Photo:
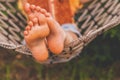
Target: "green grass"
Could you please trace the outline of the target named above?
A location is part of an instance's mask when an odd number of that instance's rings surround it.
[[[6,80],[10,80],[10,65],[6,65]]]

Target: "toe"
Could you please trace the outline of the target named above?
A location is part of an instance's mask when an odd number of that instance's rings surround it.
[[[42,9],[38,6],[36,6],[36,11],[40,12],[39,11]]]
[[[41,26],[43,24],[47,21],[45,15],[43,14],[39,14],[38,17],[38,21]]]
[[[25,29],[25,30],[30,31],[31,29],[30,25],[29,27],[28,25]]]
[[[51,16],[50,13],[45,13],[46,18],[47,17],[50,17]]]
[[[40,9],[40,12],[44,14],[48,12],[44,9]]]
[[[38,19],[36,18],[33,19],[33,24],[36,25],[38,25]]]
[[[28,17],[30,21],[34,20],[32,19],[35,18],[35,14],[29,14]]]
[[[36,7],[35,5],[30,5],[30,9],[34,12]]]
[[[30,14],[31,12],[30,5],[31,4],[27,3],[24,5],[24,9],[27,14]]]
[[[28,24],[31,28],[33,26],[33,22],[31,21],[29,21]]]
[[[28,35],[28,31],[25,30],[24,33],[25,37],[26,36]]]

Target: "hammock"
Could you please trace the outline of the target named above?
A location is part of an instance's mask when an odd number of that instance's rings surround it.
[[[81,9],[77,12],[77,17],[80,17],[76,19],[76,24],[78,25],[81,35],[79,39],[75,40],[68,45],[66,45],[63,51],[60,55],[55,55],[50,52],[50,56],[47,61],[46,61],[41,64],[49,64],[65,62],[69,61],[80,54],[80,53],[84,47],[99,35],[108,30],[114,27],[120,23],[120,1],[118,0],[95,0],[87,6]],[[0,50],[2,50],[6,53],[21,53],[27,55],[31,55],[31,53],[27,46],[23,44],[23,39],[24,41],[23,35],[23,31],[26,25],[26,19],[22,13],[17,9],[17,0],[0,0]]]

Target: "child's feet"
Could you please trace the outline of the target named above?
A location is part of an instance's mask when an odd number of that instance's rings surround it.
[[[46,10],[41,8],[38,6],[26,4],[24,8],[26,13],[27,13],[28,16],[30,21],[28,22],[28,26],[24,32],[26,42],[33,55],[33,57],[37,60],[41,62],[42,61],[43,61],[47,60],[48,56],[48,51],[45,44],[45,36],[47,40],[46,42],[51,52],[55,53],[56,54],[60,54],[64,48],[66,38],[68,43],[72,40],[74,39],[70,37],[72,36],[70,35],[68,36],[67,32],[64,31],[56,20],[52,18],[52,17]]]
[[[27,25],[25,32],[24,30],[25,40],[26,42],[28,47],[31,51],[33,56],[37,61],[41,62],[47,60],[47,59],[49,55],[48,56],[48,51],[46,45],[45,37],[48,36],[49,32],[49,29],[47,23],[46,17],[42,14],[39,13],[39,16],[38,13],[38,12],[34,10],[34,6],[31,6],[28,4],[25,5],[25,10],[27,13],[29,17],[27,18],[29,18],[28,27]]]
[[[51,51],[56,54],[59,54],[63,51],[65,43],[64,44],[66,36],[66,35],[65,31],[61,28],[60,24],[54,19],[53,19],[51,15],[48,17],[47,16],[48,25],[50,30],[50,34],[47,38],[48,46]]]
[[[70,35],[69,32],[65,32],[61,27],[59,23],[53,18],[52,17],[50,14],[51,13],[49,13],[44,9],[40,8],[39,6],[35,6],[34,9],[36,9],[37,12],[39,12],[39,14],[44,14],[42,15],[46,16],[47,21],[49,29],[50,29],[50,33],[47,37],[46,40],[47,38],[47,43],[48,47],[52,53],[53,52],[55,54],[59,54],[63,51],[64,47],[64,45],[72,41],[73,39],[70,32]],[[67,38],[67,40],[65,39]],[[65,41],[66,40],[66,43]]]
[[[43,9],[38,6],[37,5],[36,10],[40,12],[41,15],[41,13],[45,15],[47,20],[48,26],[50,30],[50,34],[48,35],[46,39],[47,39],[48,46],[51,52],[53,52],[55,54],[60,54],[64,48],[64,43],[66,35],[65,31],[64,31],[56,20],[52,18],[53,17],[49,14],[51,13],[49,13],[44,9]]]

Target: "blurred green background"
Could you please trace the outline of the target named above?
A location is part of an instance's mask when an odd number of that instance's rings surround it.
[[[77,57],[66,63],[63,63],[51,65],[42,65],[38,63],[30,56],[19,54],[7,54],[9,53],[4,54],[3,55],[1,51],[0,58],[0,80],[120,80],[120,25],[118,25],[118,26],[110,30],[99,36],[87,46],[86,46],[82,52],[79,57]]]

